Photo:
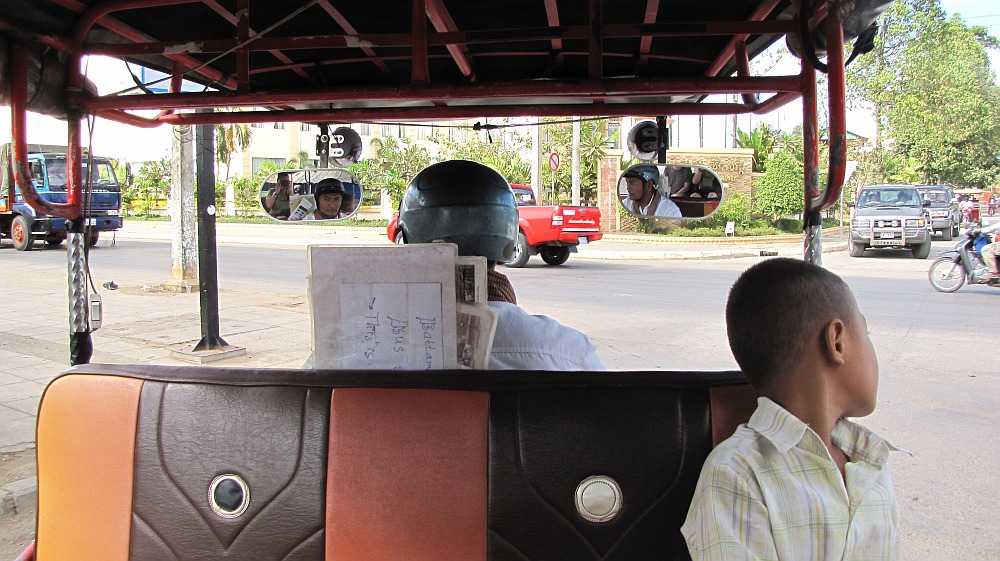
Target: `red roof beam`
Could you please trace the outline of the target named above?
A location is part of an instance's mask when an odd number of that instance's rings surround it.
[[[441,84],[403,89],[392,87],[373,87],[344,89],[330,88],[252,92],[193,92],[173,94],[85,97],[80,99],[81,107],[89,111],[116,109],[142,110],[147,109],[288,105],[313,103],[390,101],[438,99],[453,100],[530,97],[534,98],[616,96],[635,96],[637,91],[646,96],[679,95],[696,95],[721,93],[772,92],[800,92],[799,76],[761,76],[763,77],[731,78],[623,79],[607,79],[598,81],[529,83],[495,83]]]

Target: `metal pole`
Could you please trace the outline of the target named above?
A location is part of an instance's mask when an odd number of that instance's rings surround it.
[[[70,310],[70,365],[88,364],[92,356],[93,346],[89,326],[87,288],[87,262],[85,226],[85,219],[82,215],[72,219],[67,219],[66,225],[68,234],[67,240],[68,291]],[[68,115],[67,178],[71,186],[68,190],[79,193],[82,185],[82,164],[80,144],[80,118],[76,111],[70,110]]]
[[[197,172],[198,247],[199,277],[202,340],[194,347],[194,351],[219,350],[229,345],[220,336],[216,231],[216,209],[214,159],[214,126],[207,125],[197,125],[195,145]]]

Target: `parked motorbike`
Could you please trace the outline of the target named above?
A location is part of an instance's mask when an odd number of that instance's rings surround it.
[[[928,277],[931,284],[936,290],[947,293],[957,291],[967,280],[969,284],[985,284],[991,286],[1000,286],[996,280],[987,281],[988,271],[987,266],[977,250],[976,245],[977,238],[985,236],[977,229],[970,229],[965,232],[965,237],[957,243],[954,250],[943,252],[931,265],[928,272]]]

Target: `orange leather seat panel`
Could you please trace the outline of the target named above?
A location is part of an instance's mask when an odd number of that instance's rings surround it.
[[[131,522],[136,419],[143,380],[131,378],[87,375],[58,377],[46,390],[39,410],[37,434],[39,514],[36,560],[40,561],[61,560],[88,561],[123,561],[128,559]]]
[[[487,473],[489,430],[488,421],[489,393],[409,389],[337,389],[331,399],[330,457],[327,484],[327,559],[440,561],[450,559],[470,561],[487,559]]]

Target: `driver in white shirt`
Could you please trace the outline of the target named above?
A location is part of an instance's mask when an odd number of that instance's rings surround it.
[[[479,163],[462,160],[452,160],[431,165],[416,175],[407,188],[400,206],[399,223],[408,243],[446,242],[457,244],[459,256],[484,256],[488,263],[488,305],[499,313],[488,368],[495,369],[537,370],[607,370],[597,354],[595,346],[586,335],[545,316],[529,314],[516,305],[516,295],[506,276],[495,270],[496,263],[510,261],[518,235],[518,216],[515,198],[509,183],[496,171]]]

